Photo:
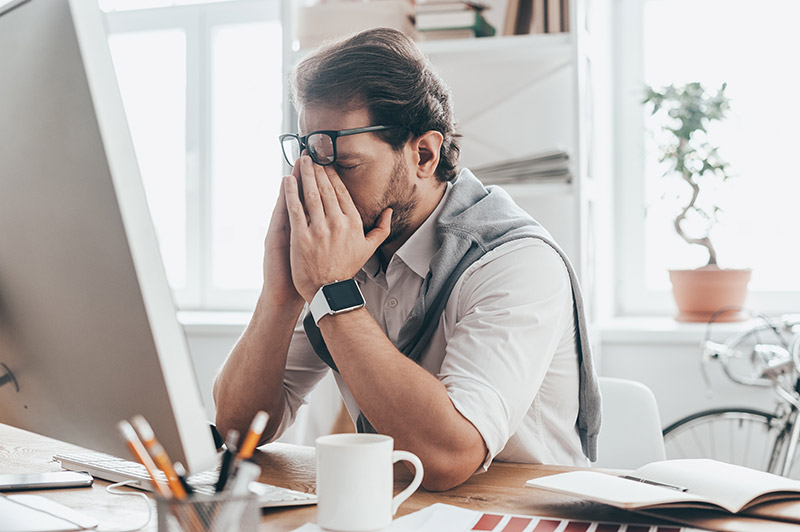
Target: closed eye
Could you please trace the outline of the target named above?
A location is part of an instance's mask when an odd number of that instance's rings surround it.
[[[339,163],[336,163],[335,165],[337,169],[342,170],[350,170],[354,169],[359,166],[358,164],[354,164],[350,166]]]

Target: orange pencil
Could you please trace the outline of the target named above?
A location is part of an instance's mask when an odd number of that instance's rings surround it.
[[[238,461],[249,459],[252,455],[265,429],[270,416],[265,411],[258,411],[252,421],[247,434],[242,444],[236,457]]]
[[[159,469],[166,475],[169,488],[175,498],[181,501],[187,499],[187,494],[163,446],[158,442],[150,425],[143,416],[139,415],[132,418],[131,422],[153,460]]]
[[[134,456],[146,469],[151,479],[157,493],[166,499],[172,499],[172,494],[168,488],[159,477],[159,471],[156,465],[153,461],[139,438],[133,428],[128,421],[122,420],[117,425],[119,431]]]
[[[131,422],[156,466],[166,475],[169,489],[173,497],[179,501],[185,501],[188,495],[164,448],[157,440],[152,428],[142,415],[132,417]],[[182,527],[188,530],[204,531],[204,527],[202,521],[194,509],[190,507],[185,507],[172,510],[179,521],[184,521],[181,517],[186,512],[187,523],[182,523]]]

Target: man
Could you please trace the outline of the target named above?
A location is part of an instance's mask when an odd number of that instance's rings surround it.
[[[599,425],[599,396],[586,338],[580,294],[571,267],[548,234],[498,189],[488,192],[468,170],[457,172],[458,149],[450,93],[412,42],[398,31],[376,28],[328,46],[305,58],[296,68],[292,90],[299,113],[299,135],[282,135],[284,152],[294,171],[284,179],[265,242],[264,285],[251,321],[216,378],[214,391],[219,429],[245,429],[255,411],[262,408],[272,414],[264,439],[276,439],[291,422],[303,399],[332,367],[347,407],[360,431],[375,431],[393,436],[396,448],[413,451],[424,463],[426,489],[445,490],[461,483],[495,459],[521,462],[588,465],[585,454],[592,459]],[[301,324],[295,327],[307,302],[310,307]]]

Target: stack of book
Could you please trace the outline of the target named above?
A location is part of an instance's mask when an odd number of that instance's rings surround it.
[[[503,31],[505,35],[520,34],[556,33],[569,31],[569,0],[508,0],[508,6]]]
[[[483,37],[495,35],[496,29],[483,17],[482,12],[488,6],[472,0],[427,0],[418,2],[415,9],[415,23],[418,40],[449,39]]]
[[[503,184],[527,182],[546,183],[569,183],[573,179],[569,167],[569,155],[564,150],[552,150],[524,157],[471,168],[474,174],[485,184]]]

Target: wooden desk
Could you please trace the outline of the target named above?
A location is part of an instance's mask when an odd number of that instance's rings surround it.
[[[446,492],[436,493],[419,490],[400,508],[398,515],[404,515],[438,502],[484,511],[572,518],[592,521],[645,522],[658,523],[635,514],[561,495],[525,487],[526,480],[572,469],[565,467],[500,463],[494,463],[487,473],[476,475],[462,485]],[[101,529],[113,529],[142,524],[147,515],[143,500],[137,497],[126,497],[107,493],[105,488],[109,483],[97,480],[91,488],[40,491],[36,493],[99,519]],[[53,454],[76,450],[74,446],[0,424],[0,473],[16,473],[54,471],[60,469],[60,465],[51,459]],[[261,480],[268,483],[311,493],[315,486],[315,448],[275,443],[263,446],[254,457],[262,468]],[[265,510],[260,531],[289,531],[310,521],[316,521],[316,506]],[[400,464],[396,470],[396,481],[399,489],[410,481],[412,475]],[[155,511],[153,519],[145,531],[156,532]]]

